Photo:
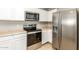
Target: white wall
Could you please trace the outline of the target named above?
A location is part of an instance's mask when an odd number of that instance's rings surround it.
[[[45,31],[50,30],[52,30],[52,22],[41,22],[37,24],[37,28],[41,28],[43,30],[47,30]]]
[[[37,28],[42,29],[42,42],[43,44],[47,42],[53,43],[52,42],[52,22],[41,22],[37,24]]]

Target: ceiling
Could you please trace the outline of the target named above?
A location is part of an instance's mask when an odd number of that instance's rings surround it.
[[[45,11],[49,11],[57,8],[39,8],[45,10]]]

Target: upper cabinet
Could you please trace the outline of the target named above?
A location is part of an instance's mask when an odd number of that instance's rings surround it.
[[[48,12],[48,21],[51,22],[53,21],[53,13],[58,11],[56,10],[58,9],[55,9]]]
[[[44,23],[44,21],[51,22],[52,20],[53,11],[54,12],[57,10],[47,11],[37,8],[0,8],[0,20],[6,20],[19,21],[25,21],[25,13],[28,12],[38,13],[39,15],[39,21],[43,21]]]
[[[24,8],[16,8],[16,14],[15,12],[16,18],[14,19],[18,20],[25,21],[24,14]]]
[[[48,12],[46,11],[41,11],[40,14],[40,20],[38,21],[49,21],[48,16]]]
[[[14,21],[12,20],[17,21],[25,21],[25,13],[26,11],[35,13],[39,13],[39,21],[48,21],[48,12],[37,8],[0,8],[0,20],[10,20]]]
[[[25,12],[32,12],[39,13],[39,21],[48,21],[48,12],[37,8],[25,8],[25,10],[24,8]]]
[[[12,21],[10,20],[15,21],[24,21],[24,9],[22,8],[0,8],[0,20],[9,20]]]
[[[0,20],[6,20],[4,19],[8,20],[10,15],[10,10],[6,8],[0,8]]]
[[[22,8],[10,8],[9,11],[9,16],[8,20],[20,21],[24,21],[24,9]]]

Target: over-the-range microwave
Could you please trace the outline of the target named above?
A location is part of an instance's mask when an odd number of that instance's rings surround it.
[[[27,12],[25,12],[25,21],[39,21],[39,13]]]

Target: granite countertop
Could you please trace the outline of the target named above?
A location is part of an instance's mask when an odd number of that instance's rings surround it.
[[[4,36],[16,34],[20,33],[24,33],[25,32],[26,34],[26,31],[22,30],[12,30],[10,31],[0,31],[0,36]]]

